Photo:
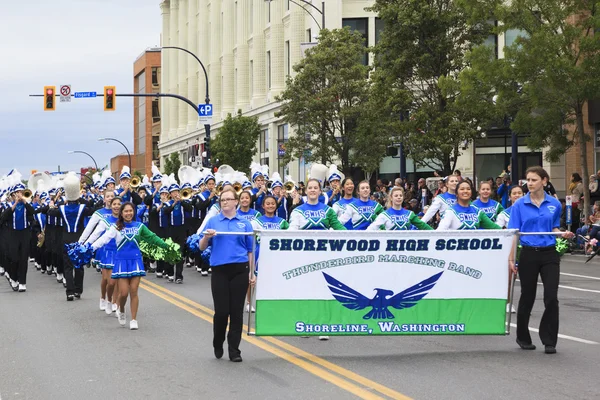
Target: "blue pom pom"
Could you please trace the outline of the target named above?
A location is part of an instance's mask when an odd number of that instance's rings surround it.
[[[81,244],[77,243],[65,244],[65,249],[70,259],[73,264],[74,268],[78,269],[89,263],[93,257],[94,252],[90,244]]]
[[[205,264],[209,265],[210,263],[210,258],[212,249],[210,245],[207,249],[202,252],[201,257]]]
[[[199,234],[192,234],[186,241],[186,245],[188,249],[189,249],[191,253],[201,253],[200,248],[200,240],[202,239],[203,235]]]

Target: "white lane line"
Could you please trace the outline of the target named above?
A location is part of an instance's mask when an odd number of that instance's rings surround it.
[[[571,336],[562,334],[558,334],[559,338],[573,341],[586,344],[595,345],[596,345],[600,344],[600,343],[593,341],[576,337]],[[539,330],[535,328],[529,326],[529,330],[536,332],[539,332]],[[515,328],[518,326],[517,325],[511,322],[510,326]]]
[[[562,272],[559,274],[567,276],[578,277],[595,280],[600,280],[600,277],[596,277],[583,275],[567,273]]]
[[[562,285],[559,285],[559,289],[560,288],[571,290],[587,292],[596,293],[600,293],[600,290],[587,289],[574,287]],[[541,282],[536,283],[541,286],[544,284]],[[519,278],[515,281],[520,282]]]

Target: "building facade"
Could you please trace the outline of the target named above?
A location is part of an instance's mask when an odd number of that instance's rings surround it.
[[[300,61],[305,48],[316,41],[322,20],[321,15],[308,5],[305,9],[287,0],[163,0],[160,5],[163,19],[162,34],[162,46],[175,46],[188,49],[198,56],[205,66],[208,77],[210,101],[213,105],[212,133],[217,134],[228,113],[235,114],[240,109],[245,116],[257,116],[262,128],[256,161],[269,165],[271,172],[279,171],[282,177],[289,174],[296,180],[304,180],[310,167],[301,159],[284,166],[280,161],[285,153],[285,142],[293,130],[275,116],[280,106],[274,99],[285,87],[286,76],[294,76],[293,65]],[[161,98],[162,117],[161,122],[160,155],[162,159],[174,152],[180,153],[183,164],[200,165],[204,139],[204,127],[198,124],[197,112],[184,102],[168,98]],[[161,83],[164,92],[183,95],[197,104],[206,102],[206,81],[203,70],[194,58],[180,50],[163,50],[163,71]],[[325,11],[325,28],[332,29],[347,26],[362,32],[369,47],[375,44],[377,23],[374,13],[364,11],[373,1],[357,0],[328,0],[323,3],[315,1],[315,6]]]
[[[146,97],[134,97],[134,153],[132,163],[132,172],[137,170],[144,174],[151,174],[151,165],[153,161],[160,166],[158,145],[160,138],[161,127],[160,104],[158,98]],[[159,93],[161,86],[161,49],[150,48],[144,51],[134,62],[134,93]]]

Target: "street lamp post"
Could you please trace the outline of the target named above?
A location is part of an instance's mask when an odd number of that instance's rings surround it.
[[[124,143],[117,139],[113,138],[99,138],[98,141],[114,141],[120,143],[125,149],[128,155],[129,161],[129,166],[131,172],[132,166],[131,159],[131,155],[128,149]]]
[[[305,7],[293,0],[288,0],[292,3],[297,5],[301,8],[308,13],[315,22],[319,28],[320,30],[325,28],[325,4],[324,0],[321,4],[321,9],[320,9],[307,0],[297,0],[311,7],[319,13],[320,13],[322,17],[321,20],[321,24],[319,24],[312,14]],[[274,0],[264,0],[269,3]]]
[[[90,157],[94,163],[96,171],[98,171],[98,166],[96,161],[89,153],[82,151],[68,151],[69,154],[75,154],[77,153],[84,154]]]

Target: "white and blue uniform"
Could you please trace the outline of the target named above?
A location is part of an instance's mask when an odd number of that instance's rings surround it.
[[[421,230],[432,230],[432,228],[421,220],[413,211],[407,210],[402,208],[400,209],[389,208],[378,215],[374,222],[368,226],[367,230],[410,230],[414,227]]]
[[[254,209],[250,208],[247,212],[245,212],[240,209],[237,210],[237,214],[239,217],[244,219],[250,222],[252,222],[257,219],[263,215],[261,213]]]
[[[437,195],[433,200],[432,204],[428,209],[425,215],[422,217],[422,221],[426,223],[430,221],[436,214],[438,211],[442,217],[446,210],[456,204],[457,199],[455,194],[452,194],[447,192]]]
[[[495,222],[502,228],[507,228],[510,220],[510,216],[512,211],[512,206],[506,209],[502,210],[498,216]]]
[[[376,218],[380,214],[385,211],[381,204],[373,200],[364,201],[360,199],[356,199],[347,205],[345,213],[339,218],[340,223],[345,224],[351,222],[352,225],[351,230],[366,230],[369,226]]]
[[[115,240],[113,239],[104,246],[97,250],[95,257],[98,266],[102,269],[107,269],[112,270],[114,266],[114,259],[117,249]],[[94,243],[104,233],[117,223],[118,219],[111,214],[107,216],[103,223],[99,223],[95,230],[85,242],[86,243]]]
[[[490,199],[486,202],[484,202],[478,198],[472,204],[485,213],[491,220],[495,222],[498,215],[504,209],[501,204],[494,200]]]
[[[327,230],[331,229],[336,230],[346,230],[346,228],[341,224],[332,208],[323,203],[320,202],[314,205],[305,203],[295,208],[291,213],[289,227],[290,230]]]
[[[502,229],[496,224],[490,220],[484,212],[471,204],[470,206],[464,207],[457,203],[444,213],[437,229],[438,230],[465,230],[488,229]]]
[[[336,213],[338,220],[346,211],[347,206],[355,200],[356,198],[352,197],[350,198],[342,198],[340,199],[331,206]],[[345,226],[347,230],[352,228],[352,221],[348,221],[344,226]]]

